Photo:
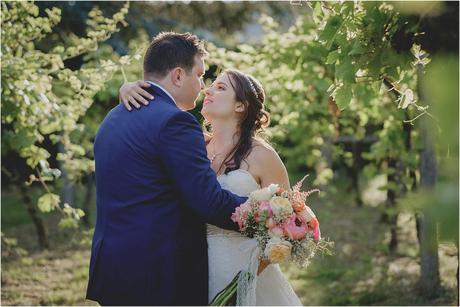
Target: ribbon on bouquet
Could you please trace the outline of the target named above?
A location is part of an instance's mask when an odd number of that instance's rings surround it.
[[[246,268],[242,270],[238,278],[237,293],[236,306],[256,306],[256,294],[257,278],[257,274],[259,263],[259,258],[261,254],[261,250],[256,239],[252,239],[244,241],[240,246],[239,250],[243,252],[249,252],[250,256],[249,262]]]

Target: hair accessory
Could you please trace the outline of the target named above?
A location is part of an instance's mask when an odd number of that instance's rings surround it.
[[[244,75],[248,82],[251,88],[251,89],[254,94],[257,99],[258,97],[258,95],[256,90],[252,82],[248,76],[246,75]]]

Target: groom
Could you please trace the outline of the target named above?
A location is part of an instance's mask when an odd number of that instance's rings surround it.
[[[92,245],[88,286],[86,298],[97,301],[102,305],[208,305],[208,272],[206,230],[205,222],[236,231],[238,226],[229,219],[236,206],[247,201],[221,188],[208,160],[202,131],[194,116],[184,111],[194,109],[197,96],[204,87],[203,83],[205,50],[201,42],[194,34],[160,33],[154,38],[145,54],[144,65],[144,79],[151,83],[150,93],[155,96],[155,107],[131,113],[121,104],[110,111],[99,128],[94,145],[97,192],[97,219]]]

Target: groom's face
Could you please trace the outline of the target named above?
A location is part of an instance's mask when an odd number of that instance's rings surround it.
[[[183,100],[182,104],[185,110],[190,110],[196,107],[196,101],[200,93],[204,88],[204,83],[203,78],[205,71],[205,66],[203,57],[197,55],[195,58],[195,64],[189,73],[185,73],[182,85],[183,87],[182,94]]]

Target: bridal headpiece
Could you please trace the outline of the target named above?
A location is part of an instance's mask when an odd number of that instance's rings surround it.
[[[247,75],[244,75],[250,86],[251,90],[256,98],[258,99],[259,98],[256,90],[253,83]]]

